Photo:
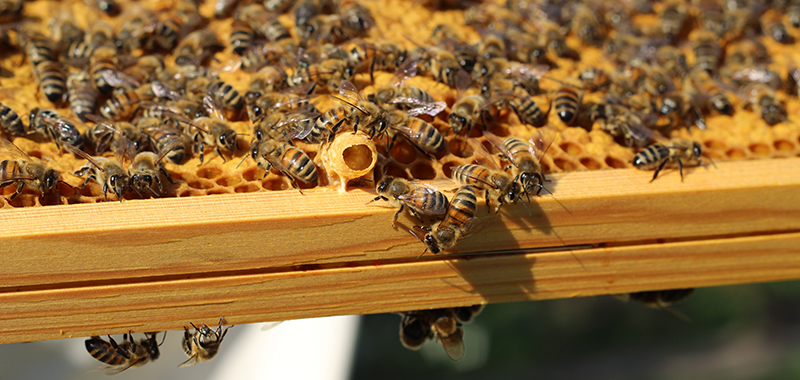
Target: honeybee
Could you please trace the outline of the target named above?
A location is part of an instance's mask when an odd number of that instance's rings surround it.
[[[673,0],[666,2],[665,6],[657,16],[658,22],[658,28],[660,33],[665,39],[671,43],[676,42],[683,32],[686,24],[687,16],[687,6],[684,2],[677,0]]]
[[[503,37],[500,33],[485,31],[481,31],[481,38],[478,42],[476,48],[478,52],[478,60],[488,60],[496,58],[505,58],[507,48]]]
[[[444,220],[437,222],[430,227],[416,227],[428,232],[421,240],[425,243],[426,248],[423,254],[429,250],[434,254],[453,248],[457,242],[477,232],[479,226],[477,217],[475,215],[477,208],[477,198],[474,186],[461,186],[451,200]]]
[[[245,54],[252,44],[254,37],[254,31],[248,23],[240,20],[234,20],[231,27],[231,32],[229,38],[229,45],[232,46],[233,52],[241,56]]]
[[[576,86],[562,82],[560,87],[556,91],[553,97],[552,104],[552,108],[563,122],[568,125],[572,125],[577,120],[582,104],[583,92]]]
[[[725,60],[726,66],[733,67],[749,67],[754,64],[761,64],[769,62],[771,58],[769,53],[765,45],[756,39],[749,38],[733,42],[726,46],[726,52]]]
[[[225,16],[229,15],[232,10],[239,4],[239,0],[216,0],[214,4],[214,12],[216,18],[224,18]]]
[[[402,344],[409,349],[416,350],[423,344],[429,340],[435,338],[438,343],[444,348],[448,356],[453,360],[459,360],[465,355],[465,349],[463,341],[463,330],[452,308],[440,309],[413,311],[400,313],[402,319],[400,325],[400,339]]]
[[[463,40],[459,32],[452,26],[445,24],[439,24],[434,29],[431,36],[431,40],[439,47],[452,53],[458,62],[462,69],[469,73],[472,72],[478,60],[478,51],[471,45]]]
[[[453,168],[452,176],[454,181],[463,186],[470,185],[474,186],[485,191],[485,197],[487,208],[491,209],[490,201],[494,200],[498,203],[493,212],[497,213],[504,203],[516,203],[520,198],[524,191],[520,183],[515,181],[513,177],[500,169],[491,157],[486,157],[491,168],[482,165],[470,164],[461,165]],[[483,146],[470,139],[470,143],[477,149],[483,149],[484,156],[488,153]]]
[[[250,155],[256,162],[259,168],[265,169],[264,179],[273,166],[289,178],[295,188],[300,189],[295,178],[308,183],[317,183],[318,178],[317,169],[312,160],[301,150],[283,141],[268,138],[261,140],[252,140],[250,147]]]
[[[214,146],[218,155],[225,161],[225,157],[222,153],[221,148],[223,147],[231,152],[235,157],[237,144],[237,134],[224,119],[219,103],[215,102],[211,96],[207,95],[203,100],[203,104],[208,113],[212,117],[200,117],[193,120],[193,123],[187,124],[187,128],[193,128],[197,131],[193,133],[187,132],[192,138],[193,142],[193,153],[199,156],[201,165],[204,161],[204,153],[206,146]]]
[[[8,157],[0,161],[0,188],[8,186],[12,184],[17,184],[17,190],[6,201],[11,201],[23,192],[25,186],[36,189],[40,192],[42,197],[46,194],[56,192],[58,198],[58,184],[60,183],[72,187],[62,180],[59,172],[46,166],[43,162],[32,158],[7,139],[0,137],[0,154]]]
[[[570,28],[577,36],[581,41],[588,45],[600,46],[605,36],[605,31],[602,24],[598,18],[599,13],[592,9],[588,6],[583,4],[576,4],[574,7],[574,14],[571,21]]]
[[[772,13],[774,14],[762,16],[761,29],[774,40],[782,44],[789,44],[793,42],[793,39],[788,32],[784,23],[780,19],[783,14]]]
[[[77,71],[69,74],[67,81],[68,99],[72,113],[82,121],[86,121],[86,115],[94,112],[98,95],[98,91],[94,88],[92,79],[86,71]]]
[[[428,46],[429,47],[418,46],[418,48],[411,52],[411,56],[424,57],[419,60],[420,71],[430,74],[434,79],[451,87],[458,88],[464,88],[468,87],[470,82],[469,75],[462,67],[458,60],[453,53],[441,48]]]
[[[701,94],[705,97],[708,108],[723,114],[729,115],[733,113],[733,107],[729,99],[727,98],[718,84],[705,70],[693,70],[689,72],[689,77],[693,84]]]
[[[674,77],[683,76],[688,70],[688,63],[685,54],[675,46],[667,45],[657,47],[653,57],[656,64],[664,69]]]
[[[721,48],[718,41],[719,39],[716,34],[710,31],[700,31],[692,38],[692,50],[694,54],[694,65],[706,71],[713,76],[716,73],[721,55]]]
[[[15,110],[8,106],[0,102],[0,130],[1,132],[11,136],[21,136],[27,134],[28,130]]]
[[[89,73],[93,79],[97,89],[104,94],[109,94],[116,86],[106,80],[109,76],[108,72],[115,73],[117,72],[118,61],[116,57],[117,53],[115,48],[106,47],[102,47],[95,50],[90,59]]]
[[[423,113],[434,117],[446,107],[446,102],[437,101],[429,94],[423,90],[414,86],[403,84],[406,79],[415,75],[416,73],[417,64],[415,60],[409,59],[404,62],[401,67],[397,70],[388,84],[376,89],[374,94],[370,96],[370,100],[383,107],[390,105],[394,105],[400,109],[407,110],[409,115],[415,116]]]
[[[267,67],[277,67],[276,63],[288,54],[287,48],[276,43],[267,43],[259,45],[252,46],[244,51],[241,58],[241,66],[244,71],[251,73]]]
[[[22,31],[19,36],[21,45],[23,46],[26,54],[34,69],[43,62],[53,62],[57,58],[54,51],[55,45],[50,38],[36,31]]]
[[[45,61],[38,64],[34,71],[35,76],[39,84],[40,89],[51,102],[56,103],[60,101],[64,96],[66,92],[66,74],[63,66],[61,63],[53,61]]]
[[[128,171],[130,178],[130,187],[140,195],[149,190],[155,195],[157,195],[153,189],[153,183],[158,185],[159,194],[164,192],[163,186],[160,177],[161,174],[172,184],[177,184],[169,175],[164,167],[162,160],[176,148],[183,145],[184,141],[181,137],[175,136],[171,140],[163,142],[157,153],[149,152],[140,152],[133,157]],[[129,149],[135,152],[135,146]]]
[[[254,125],[254,135],[257,140],[262,140],[267,138],[271,138],[286,141],[290,139],[300,139],[312,144],[316,144],[329,140],[331,133],[329,130],[316,128],[315,120],[321,115],[312,104],[310,104],[286,112],[280,111],[272,112],[262,120]]]
[[[605,71],[596,67],[591,67],[582,71],[581,72],[578,77],[581,81],[585,90],[592,91],[597,91],[605,89],[612,83],[610,75]]]
[[[361,40],[355,39],[350,47],[346,49],[350,59],[354,64],[354,69],[359,72],[364,72],[365,68],[369,68],[371,82],[374,82],[373,71],[393,71],[399,68],[405,61],[408,54],[406,50],[397,42],[386,40],[381,40],[374,42],[366,42]]]
[[[689,318],[677,311],[669,308],[669,307],[677,304],[687,299],[693,293],[694,289],[689,288],[687,289],[678,289],[655,291],[648,291],[632,293],[618,296],[624,301],[631,300],[639,302],[646,306],[653,308],[658,308],[664,310],[682,320],[689,321]]]
[[[165,15],[157,22],[154,28],[153,37],[149,44],[155,44],[157,47],[168,50],[172,50],[179,38],[195,28],[199,24],[202,19],[199,13],[198,6],[193,0],[179,0],[174,3],[172,12]]]
[[[146,143],[146,137],[139,128],[128,122],[114,122],[97,115],[91,114],[85,114],[86,119],[95,123],[95,125],[87,129],[83,134],[84,140],[94,147],[95,154],[100,155],[115,144],[119,138],[123,137],[133,143],[133,147],[132,152],[137,152],[143,148]]]
[[[206,57],[213,54],[213,50],[222,48],[223,47],[219,41],[215,32],[206,28],[193,31],[181,40],[175,49],[175,63],[178,65],[192,64],[196,65],[201,63]]]
[[[105,47],[116,48],[113,29],[109,24],[101,20],[94,20],[89,26],[88,32],[85,37],[87,43],[96,48]]]
[[[126,67],[121,76],[119,72],[106,72],[105,81],[116,87],[126,85],[132,88],[137,88],[143,84],[151,82],[156,79],[159,73],[165,69],[165,63],[161,57],[157,55],[144,55],[136,59],[136,63],[132,66]]]
[[[431,124],[419,118],[409,115],[402,111],[396,110],[388,113],[389,128],[389,132],[392,139],[387,147],[387,151],[391,150],[398,135],[402,135],[414,146],[431,159],[435,159],[432,154],[439,153],[444,150],[444,139],[440,132]]]
[[[271,112],[285,112],[302,107],[310,103],[308,95],[299,94],[296,92],[306,92],[310,87],[302,89],[291,87],[278,92],[270,92],[257,97],[253,96],[249,97],[246,103],[246,110],[250,120],[254,123],[260,122]]]
[[[150,86],[145,86],[135,90],[129,89],[122,87],[117,89],[111,96],[99,109],[99,113],[106,118],[114,121],[127,120],[140,108],[142,102],[152,100],[153,94]]]
[[[520,122],[530,125],[539,126],[543,124],[545,120],[545,114],[533,98],[522,88],[515,88],[510,91],[504,91],[496,93],[486,100],[485,104],[487,105],[499,102],[506,104],[510,107],[517,116]]]
[[[19,18],[22,13],[24,1],[19,0],[3,0],[0,9],[0,22],[4,23],[12,21]]]
[[[254,3],[242,6],[238,9],[234,17],[238,20],[248,23],[252,29],[270,41],[276,41],[292,37],[286,27],[280,23],[276,15],[266,11],[262,3]]]
[[[279,68],[271,66],[261,68],[257,73],[251,75],[247,90],[245,93],[245,98],[248,103],[257,99],[266,94],[284,89],[287,85],[286,81],[288,76],[285,71]]]
[[[546,179],[540,162],[554,140],[555,132],[551,129],[547,129],[547,134],[543,128],[538,134],[538,139],[531,139],[530,145],[520,139],[513,137],[509,137],[503,140],[490,132],[485,131],[484,136],[508,161],[517,168],[517,173],[513,180],[519,183],[524,193],[539,195],[542,189],[549,192],[544,186]]]
[[[176,138],[183,140],[183,133],[177,129],[169,127],[163,124],[159,118],[142,118],[137,121],[137,126],[149,136],[150,144],[159,154],[164,153],[164,157],[171,162],[177,164],[182,163],[185,157],[185,150],[186,152],[185,142],[174,147],[170,151],[168,149]]]
[[[668,93],[663,96],[659,112],[663,115],[670,118],[670,122],[669,127],[676,126],[681,119],[687,129],[693,124],[702,130],[706,129],[705,119],[700,107],[702,105],[701,100],[697,94],[693,94],[686,91]]]
[[[213,100],[215,104],[219,105],[219,110],[230,111],[234,112],[238,114],[242,111],[244,104],[244,100],[238,91],[231,85],[221,80],[215,80],[207,87],[206,94]]]
[[[683,181],[683,166],[697,166],[702,164],[702,157],[706,156],[698,142],[687,139],[679,138],[674,138],[668,142],[654,144],[649,146],[636,154],[633,160],[633,166],[638,169],[643,170],[651,170],[656,169],[654,175],[650,182],[654,181],[661,170],[666,167],[673,167],[677,162]]]
[[[265,0],[264,3],[265,8],[268,12],[283,13],[293,6],[296,1],[294,0]]]
[[[125,151],[129,146],[126,144],[120,144],[115,151],[115,158],[108,158],[100,156],[93,157],[89,155],[81,150],[70,147],[68,149],[78,156],[87,160],[86,164],[74,173],[76,176],[85,177],[85,182],[78,188],[83,189],[92,180],[102,185],[105,200],[108,201],[108,190],[110,189],[122,203],[124,193],[130,188],[130,177],[127,170],[123,166],[124,158],[130,156],[129,152]]]
[[[120,12],[120,7],[116,0],[85,0],[85,3],[90,6],[96,7],[105,13],[110,16],[117,16]]]
[[[145,333],[146,337],[138,342],[135,342],[131,332],[124,335],[122,344],[117,344],[115,340],[109,336],[109,341],[104,340],[98,336],[94,336],[85,341],[85,346],[90,355],[94,358],[104,363],[110,365],[106,371],[106,375],[114,375],[132,367],[137,367],[158,359],[160,356],[159,345],[156,338],[157,333]]]
[[[555,66],[546,55],[547,48],[536,36],[526,32],[517,28],[509,28],[505,31],[508,44],[508,59],[529,64],[548,64]]]
[[[788,16],[789,21],[793,27],[797,28],[800,27],[800,1],[796,0],[790,0],[786,7],[785,12]]]
[[[416,181],[409,181],[401,178],[397,178],[390,176],[385,176],[376,187],[377,196],[370,203],[375,201],[382,200],[387,201],[392,207],[398,207],[398,211],[394,215],[392,225],[394,227],[398,217],[403,210],[407,207],[410,214],[417,218],[422,215],[438,218],[445,216],[448,211],[449,203],[446,196],[431,185]]]
[[[356,87],[349,81],[343,80],[339,87],[339,92],[343,97],[335,97],[346,104],[337,106],[323,114],[316,122],[317,126],[321,129],[330,129],[334,134],[341,130],[342,125],[345,123],[353,127],[354,132],[358,132],[359,125],[364,130],[369,131],[368,135],[372,138],[383,135],[388,127],[387,112],[383,109],[375,104],[363,98]]]
[[[125,50],[130,51],[141,47],[143,42],[153,33],[157,22],[156,17],[151,11],[143,7],[134,5],[126,9],[126,15],[122,17],[121,26],[117,34],[116,43],[117,47]]]
[[[200,362],[211,360],[217,353],[223,339],[227,332],[232,326],[228,326],[223,330],[221,326],[223,318],[220,318],[218,328],[213,330],[203,323],[200,329],[190,322],[195,331],[193,334],[190,334],[188,328],[184,327],[185,331],[182,346],[189,359],[179,365],[178,368],[182,368],[192,366]]]
[[[66,145],[82,149],[84,145],[84,141],[79,131],[76,126],[80,122],[58,115],[54,110],[48,109],[40,109],[37,107],[32,109],[29,118],[29,122],[32,128],[42,133],[57,144],[60,149]]]
[[[343,21],[342,25],[348,34],[352,36],[357,36],[364,33],[375,25],[375,22],[370,13],[370,11],[358,2],[354,0],[337,0],[336,5],[338,9],[338,12]]]
[[[354,68],[353,63],[348,60],[329,58],[317,63],[312,64],[305,66],[297,67],[287,81],[288,86],[303,86],[312,83],[316,84],[315,89],[331,93],[337,91],[341,82],[346,81],[353,77],[354,73]]]
[[[463,97],[454,103],[448,116],[448,120],[450,125],[450,129],[457,135],[465,131],[465,136],[468,136],[474,124],[478,119],[485,127],[488,109],[484,106],[485,100],[481,95],[469,95]]]
[[[758,112],[765,121],[770,125],[774,125],[786,120],[786,112],[777,99],[775,95],[775,91],[771,88],[763,83],[754,82],[745,85],[741,91],[748,102],[748,105]]]

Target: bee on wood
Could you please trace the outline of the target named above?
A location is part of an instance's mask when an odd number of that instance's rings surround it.
[[[189,359],[179,365],[178,368],[182,368],[192,366],[200,362],[211,360],[217,353],[224,337],[229,329],[234,326],[228,326],[223,330],[221,325],[224,318],[220,318],[219,324],[217,329],[213,330],[208,326],[204,324],[199,328],[190,322],[190,324],[195,330],[193,334],[190,334],[188,328],[184,327],[185,332],[182,342],[182,346]]]
[[[58,198],[60,197],[58,193],[58,183],[73,187],[61,179],[61,174],[54,169],[48,168],[42,161],[33,159],[10,141],[0,136],[0,156],[7,156],[0,163],[0,188],[15,184],[17,185],[16,191],[6,201],[11,201],[23,192],[25,186],[38,190],[42,197],[46,194],[56,192]]]
[[[434,254],[453,248],[458,241],[470,236],[479,230],[478,218],[475,215],[477,208],[477,200],[475,187],[469,185],[460,187],[451,200],[444,220],[437,222],[430,227],[422,226],[415,227],[428,232],[421,240],[425,243],[426,248],[423,254],[429,250]]]
[[[343,80],[340,85],[340,94],[344,97],[335,97],[346,104],[333,107],[322,115],[316,122],[318,128],[331,130],[334,134],[341,130],[343,123],[353,127],[354,132],[358,132],[360,125],[362,130],[369,131],[368,135],[372,138],[383,135],[388,127],[387,112],[383,109],[375,104],[363,98],[355,86],[349,81]]]
[[[694,291],[693,287],[687,289],[678,289],[655,291],[647,291],[618,295],[617,297],[623,301],[634,300],[648,307],[661,309],[673,315],[678,318],[688,322],[690,319],[683,314],[669,307],[675,305],[687,299]]]
[[[102,185],[103,194],[106,201],[108,200],[108,194],[109,188],[121,203],[124,195],[130,188],[130,177],[123,164],[125,158],[130,157],[131,153],[125,150],[131,145],[125,144],[120,144],[115,152],[115,158],[108,158],[100,156],[93,157],[79,149],[69,148],[76,155],[87,160],[86,164],[74,173],[76,176],[85,177],[85,182],[78,188],[83,189],[92,180]]]
[[[398,207],[398,211],[394,214],[392,226],[394,226],[400,213],[407,207],[410,214],[418,218],[422,215],[438,218],[446,215],[448,211],[449,203],[445,195],[432,186],[418,181],[409,181],[401,178],[397,178],[390,176],[385,176],[378,185],[376,189],[378,196],[369,203],[380,200],[388,201],[391,206]]]
[[[509,137],[503,140],[488,131],[484,132],[484,137],[518,170],[514,180],[520,184],[524,193],[539,195],[542,189],[549,192],[543,185],[546,180],[543,169],[540,162],[552,143],[555,137],[555,131],[542,129],[538,134],[538,138],[532,139],[529,144],[515,137]],[[508,166],[506,170],[511,169]]]
[[[156,333],[145,333],[146,338],[135,342],[131,332],[124,335],[122,344],[117,344],[115,340],[109,336],[109,341],[104,340],[98,336],[94,336],[85,341],[85,346],[90,355],[94,358],[104,363],[110,365],[106,371],[106,375],[113,375],[121,372],[133,367],[137,367],[158,359],[160,357],[159,344],[156,339]]]
[[[675,138],[667,142],[654,144],[649,146],[636,154],[633,160],[633,166],[638,169],[643,170],[656,170],[650,182],[654,181],[661,170],[666,167],[672,167],[677,163],[683,181],[683,166],[697,166],[702,164],[702,156],[707,157],[703,151],[701,145],[697,142],[691,140],[680,138]]]

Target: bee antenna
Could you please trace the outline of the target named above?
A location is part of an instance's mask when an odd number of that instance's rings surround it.
[[[249,158],[249,155],[245,155],[238,165],[237,164],[236,169],[240,168],[239,167],[243,162]]]
[[[711,158],[711,157],[706,154],[707,153],[702,153],[702,156],[706,158],[716,169],[717,167],[715,163]]]
[[[159,348],[164,342],[167,334],[167,331],[164,331],[164,335],[163,335],[161,343],[158,344]]]

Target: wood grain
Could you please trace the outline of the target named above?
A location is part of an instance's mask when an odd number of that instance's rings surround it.
[[[425,247],[403,228],[391,229],[393,209],[367,203],[375,194],[357,189],[343,195],[334,190],[290,191],[2,210],[0,244],[4,255],[0,273],[0,343],[123,332],[177,329],[191,321],[211,321],[223,315],[233,324],[343,314],[361,314],[458,305],[605,294],[647,290],[795,279],[800,277],[800,158],[720,163],[717,168],[690,169],[683,184],[674,171],[649,184],[650,172],[627,170],[577,172],[554,175],[550,188],[556,197],[543,196],[528,204],[531,215],[520,205],[505,208],[500,215],[487,215],[483,206],[480,217],[490,222],[480,233],[459,243],[454,253],[417,258]],[[548,253],[534,253],[535,249],[547,247]]]

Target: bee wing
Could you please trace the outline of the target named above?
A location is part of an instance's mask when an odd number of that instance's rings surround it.
[[[87,153],[70,144],[64,143],[65,148],[72,153],[86,160],[91,164],[101,171],[105,171],[100,163]]]
[[[195,365],[199,362],[197,353],[185,361],[178,365],[178,368],[183,368],[190,367]]]
[[[461,98],[464,93],[471,85],[472,81],[469,75],[466,71],[462,69],[458,69],[456,73],[456,77],[454,83],[455,87],[457,91],[457,98]]]
[[[180,93],[175,90],[165,83],[157,80],[152,82],[151,86],[155,97],[166,98],[173,100],[182,100],[183,98]]]
[[[272,322],[267,322],[262,325],[261,331],[268,331],[278,326],[284,322],[285,321],[276,321]]]
[[[10,141],[3,137],[0,137],[0,147],[3,151],[3,153],[7,153],[11,156],[17,158],[25,160],[31,160],[31,157]]]
[[[629,132],[635,139],[643,141],[658,140],[668,140],[663,135],[658,132],[651,129],[639,123],[631,122],[626,123],[628,124]]]
[[[519,65],[515,65],[506,69],[505,72],[507,75],[511,75],[514,79],[519,79],[527,77],[534,77],[537,79],[541,79],[544,74],[550,70],[550,66],[548,65],[521,64]]]
[[[453,360],[460,360],[465,354],[465,347],[463,341],[463,331],[461,327],[458,327],[454,333],[447,336],[436,335],[437,341],[441,344],[449,358]]]
[[[417,107],[408,110],[407,113],[412,116],[417,116],[422,114],[426,114],[432,116],[436,116],[448,106],[445,101],[438,101],[430,103],[422,102],[415,98],[411,97],[397,97],[390,100],[389,103],[394,104],[403,104]]]
[[[158,162],[160,161],[181,144],[184,144],[183,138],[176,136],[169,139],[165,146],[159,151],[155,161]]]
[[[132,162],[137,152],[134,143],[130,140],[123,136],[119,136],[115,141],[116,141],[114,152],[116,160],[121,164],[124,164],[125,158]]]
[[[119,87],[125,85],[129,86],[133,88],[137,88],[141,86],[141,84],[138,79],[127,73],[118,70],[109,69],[101,71],[101,75],[105,81],[113,87]]]
[[[484,111],[490,109],[494,105],[507,100],[516,96],[513,92],[514,91],[506,90],[504,91],[497,91],[490,96],[483,102],[479,108],[479,110]]]
[[[473,149],[475,154],[475,161],[479,164],[493,170],[502,170],[499,165],[495,160],[494,157],[481,142],[474,138],[467,138],[468,142]],[[487,183],[493,188],[497,186],[491,183]]]
[[[409,57],[399,66],[393,75],[389,83],[390,85],[399,86],[403,84],[407,79],[417,75],[417,66],[420,58],[414,57]]]
[[[207,113],[211,116],[219,120],[225,121],[224,115],[222,111],[223,108],[218,99],[208,94],[203,97],[203,105]],[[209,92],[212,90],[209,88]]]
[[[106,370],[105,373],[107,375],[114,375],[124,371],[132,367],[138,361],[133,361],[131,360],[126,364],[122,366],[112,367]]]
[[[508,161],[512,163],[516,166],[518,166],[518,163],[514,161],[513,156],[509,154],[502,139],[492,133],[488,131],[484,131],[483,135],[489,143],[497,149]]]
[[[315,119],[321,115],[319,112],[313,111],[309,108],[302,109],[302,111],[289,113],[278,123],[271,128],[274,129],[279,129],[286,126],[295,125],[295,127],[285,136],[287,141],[293,139],[305,139],[312,131],[314,127],[314,123],[308,122]]]
[[[531,152],[540,163],[544,156],[549,149],[558,133],[558,130],[551,126],[547,126],[538,130],[537,135],[529,140],[529,148]]]
[[[355,85],[351,82],[347,80],[342,80],[339,89],[339,93],[343,96],[349,99],[353,100],[354,103],[363,99],[359,91]]]

